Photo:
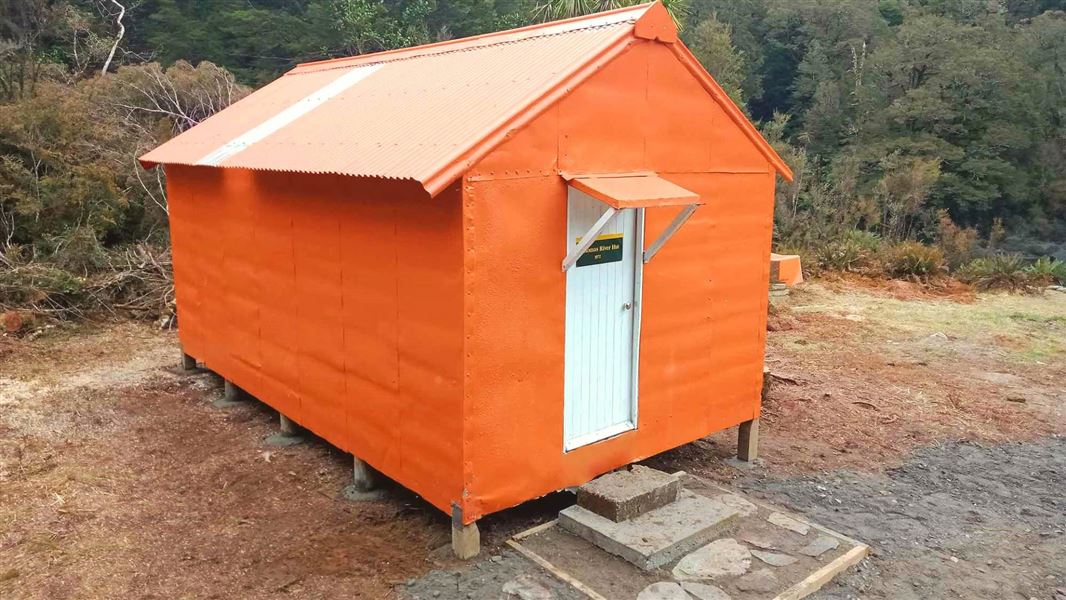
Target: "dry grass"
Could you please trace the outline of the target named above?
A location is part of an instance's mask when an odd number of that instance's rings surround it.
[[[791,309],[796,314],[819,314],[862,323],[869,327],[883,328],[890,341],[901,343],[920,337],[943,333],[956,346],[970,346],[973,351],[981,351],[1021,362],[1036,362],[1066,359],[1066,294],[1050,291],[1034,295],[1000,294],[979,294],[971,301],[961,302],[950,299],[931,299],[915,302],[853,288],[832,290],[815,284],[806,287],[792,300]]]
[[[766,458],[787,471],[842,466],[877,469],[896,464],[914,447],[943,440],[970,439],[994,443],[1066,432],[1061,382],[1066,379],[1066,295],[1050,293],[1044,296],[981,295],[959,299],[926,298],[919,301],[898,299],[900,289],[862,289],[844,284],[831,288],[813,283],[795,292],[778,308],[777,329],[768,336],[768,363],[773,371],[795,382],[778,382],[764,407]]]

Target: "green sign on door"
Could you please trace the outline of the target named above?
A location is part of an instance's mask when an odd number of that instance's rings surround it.
[[[623,255],[623,234],[617,233],[600,235],[596,240],[583,254],[576,262],[576,267],[580,267],[622,261]]]

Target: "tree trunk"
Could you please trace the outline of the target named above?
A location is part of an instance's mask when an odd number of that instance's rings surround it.
[[[125,32],[125,28],[122,22],[126,8],[116,0],[111,0],[111,2],[119,8],[119,12],[117,16],[116,21],[119,29],[108,56],[101,70],[101,75],[103,76],[107,74],[110,65],[117,50],[117,48],[123,37]]]

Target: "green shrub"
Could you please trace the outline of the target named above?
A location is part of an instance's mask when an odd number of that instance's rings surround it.
[[[1024,269],[1029,276],[1033,285],[1048,285],[1055,284],[1066,285],[1066,261],[1061,261],[1047,256],[1039,258]]]
[[[997,254],[986,257],[975,259],[958,270],[957,275],[959,279],[982,290],[999,290],[1020,291],[1028,289],[1034,281],[1023,258],[1015,254]]]
[[[885,272],[891,276],[908,278],[927,279],[942,274],[945,268],[945,261],[944,254],[939,248],[928,246],[916,241],[904,241],[890,248],[884,254],[882,262]]]
[[[870,232],[855,230],[851,230],[841,239],[830,242],[819,248],[816,258],[819,267],[829,270],[852,272],[866,272],[877,267],[877,256],[882,246],[882,241],[880,237]]]
[[[859,230],[850,230],[845,234],[844,238],[847,242],[855,245],[861,248],[872,256],[880,252],[884,244],[882,238],[877,234],[869,231]]]

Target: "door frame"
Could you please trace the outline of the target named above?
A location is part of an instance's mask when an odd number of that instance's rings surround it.
[[[634,251],[636,252],[634,282],[634,315],[632,349],[631,361],[632,365],[631,423],[633,431],[638,428],[639,394],[640,334],[643,309],[643,287],[645,232],[645,208],[635,208],[636,216],[636,238]]]
[[[643,304],[643,284],[645,229],[645,208],[629,208],[620,210],[619,214],[627,210],[635,211],[633,254],[634,275],[633,284],[633,320],[630,363],[631,384],[629,421],[568,440],[565,429],[566,399],[564,393],[563,418],[564,422],[563,433],[563,452],[568,453],[590,445],[608,440],[639,428],[639,384],[640,338]],[[568,360],[564,350],[564,361]],[[579,193],[592,197],[575,189]],[[567,206],[569,212],[569,200]]]

